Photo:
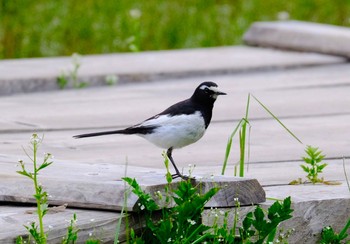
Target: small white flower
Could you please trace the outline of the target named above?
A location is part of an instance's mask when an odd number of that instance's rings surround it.
[[[277,17],[277,19],[282,21],[284,20],[288,20],[290,16],[288,12],[284,11],[280,11],[282,12],[278,12]]]
[[[90,233],[89,231],[89,237],[93,236],[92,235],[91,231]]]
[[[30,139],[31,142],[34,143],[39,143],[40,142],[40,138],[37,134],[33,134]]]
[[[93,218],[89,220],[92,222],[94,222],[96,220]]]
[[[48,225],[49,230],[50,229],[53,229],[53,226],[52,225]]]
[[[77,53],[73,53],[72,56],[72,63],[75,65],[80,66],[81,62],[81,55]]]
[[[195,220],[187,219],[187,220],[191,225],[195,225],[196,223],[196,221]]]
[[[239,198],[234,198],[234,201],[237,202],[239,201]]]
[[[143,206],[142,204],[140,207],[141,210],[144,210],[145,208],[144,204]]]
[[[172,242],[172,239],[170,237],[167,241],[168,243]]]
[[[107,75],[105,78],[106,83],[109,85],[115,85],[118,81],[118,76],[114,75]]]
[[[134,19],[139,19],[141,17],[142,13],[139,9],[131,9],[129,12],[130,16]]]

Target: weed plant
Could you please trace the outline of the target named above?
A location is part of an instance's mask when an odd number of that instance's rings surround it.
[[[74,53],[72,56],[72,70],[68,71],[69,76],[63,70],[61,73],[57,78],[57,84],[60,89],[64,89],[65,88],[71,84],[73,88],[83,88],[89,85],[88,84],[87,82],[79,81],[78,76],[78,72],[81,66],[81,55]]]
[[[194,186],[191,180],[178,182],[176,189],[169,191],[169,184],[164,191],[171,195],[166,196],[167,201],[165,207],[157,204],[150,194],[144,192],[136,180],[126,177],[124,179],[130,186],[139,199],[138,205],[140,214],[145,218],[145,226],[138,235],[133,229],[130,233],[130,243],[225,243],[229,244],[252,243],[272,243],[277,237],[277,228],[280,223],[292,217],[291,200],[289,196],[282,202],[277,201],[268,209],[267,213],[258,205],[253,212],[249,212],[244,219],[241,227],[237,228],[238,217],[235,217],[233,227],[230,228],[227,220],[228,216],[227,212],[224,217],[224,223],[221,227],[216,221],[212,226],[203,225],[202,220],[202,216],[205,204],[221,189],[215,187],[204,193],[200,192],[200,183]],[[171,208],[167,208],[172,201],[175,205]],[[158,193],[156,197],[164,198]],[[238,216],[236,209],[235,216]]]
[[[36,212],[38,216],[38,224],[34,222],[24,226],[28,232],[28,237],[18,236],[16,239],[16,244],[25,244],[29,243],[42,244],[46,244],[48,235],[45,231],[44,224],[44,217],[50,209],[49,210],[48,197],[48,192],[44,191],[43,187],[40,183],[38,177],[39,173],[45,168],[49,166],[53,163],[53,156],[49,153],[44,154],[44,159],[41,165],[38,161],[38,154],[39,148],[43,141],[43,137],[39,137],[37,134],[33,134],[30,140],[30,149],[34,156],[31,156],[24,148],[24,152],[33,164],[33,168],[31,172],[28,168],[28,165],[22,160],[18,161],[21,168],[17,173],[24,176],[29,178],[33,182],[34,190],[35,194],[33,195],[36,201]],[[79,230],[76,226],[77,217],[75,213],[70,221],[70,225],[68,226],[66,236],[62,239],[62,244],[73,244],[77,242],[78,236],[78,232]],[[90,238],[86,243],[94,244],[98,244],[99,240]]]
[[[326,226],[328,227],[323,228],[322,233],[322,238],[320,243],[323,244],[339,244],[344,243],[348,244],[350,243],[350,239],[345,242],[345,240],[348,236],[347,232],[350,227],[350,218],[348,221],[340,232],[339,234],[335,232],[331,226]]]
[[[33,153],[33,157],[30,156],[28,152],[24,150],[26,154],[33,164],[33,170],[29,171],[26,167],[25,163],[21,159],[19,163],[22,169],[16,172],[27,177],[33,181],[34,188],[35,192],[34,197],[36,201],[37,210],[38,218],[38,224],[33,222],[28,226],[24,226],[28,231],[35,242],[39,244],[46,243],[47,237],[44,230],[43,218],[47,212],[48,208],[48,196],[47,192],[43,190],[43,188],[39,182],[38,177],[39,172],[53,163],[52,159],[52,155],[48,153],[44,155],[44,160],[42,164],[39,164],[37,156],[39,147],[42,141],[42,139],[37,134],[33,134],[30,141],[31,149]]]
[[[323,178],[319,178],[319,175],[328,164],[326,163],[322,163],[322,162],[325,157],[325,155],[323,155],[321,149],[320,151],[318,147],[307,146],[305,150],[305,151],[307,155],[306,157],[302,157],[305,163],[305,165],[300,165],[300,166],[307,174],[306,178],[307,177],[313,185],[314,184],[319,183],[323,183],[324,179]]]
[[[70,225],[68,226],[66,235],[63,240],[62,243],[62,244],[66,244],[75,243],[77,241],[78,237],[78,233],[79,229],[76,227],[76,223],[77,219],[76,214],[74,214],[72,219],[70,221]]]

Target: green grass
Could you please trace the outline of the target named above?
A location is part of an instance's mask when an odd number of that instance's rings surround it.
[[[350,26],[350,0],[306,0],[286,1],[268,0],[264,1],[252,0],[238,0],[234,1],[224,0],[217,1],[213,0],[190,0],[186,1],[164,0],[135,1],[125,0],[108,0],[100,1],[96,0],[74,1],[39,0],[35,1],[23,0],[2,0],[0,4],[0,58],[16,58],[69,55],[75,52],[82,54],[97,54],[102,53],[191,48],[240,44],[242,35],[254,21],[266,21],[277,20],[280,13],[287,12],[291,19],[303,20],[347,26]]]
[[[224,160],[222,168],[221,174],[224,175],[226,170],[227,165],[231,150],[233,137],[239,132],[239,136],[240,158],[238,163],[234,167],[234,176],[237,176],[237,166],[239,169],[239,176],[244,177],[245,170],[244,169],[244,164],[249,163],[250,151],[250,130],[251,128],[249,120],[250,97],[252,97],[269,115],[273,118],[297,141],[302,144],[302,141],[279,120],[262,102],[253,95],[249,93],[248,96],[245,113],[245,117],[242,118],[229,137],[226,147]],[[245,159],[246,153],[248,158],[247,163]],[[247,124],[248,126],[248,134],[247,131]]]

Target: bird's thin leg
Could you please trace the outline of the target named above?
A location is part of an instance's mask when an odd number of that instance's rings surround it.
[[[181,177],[181,178],[186,180],[189,178],[187,177],[182,175],[175,164],[175,163],[172,157],[172,152],[173,148],[172,147],[168,149],[167,152],[167,156],[171,162],[176,172],[176,174],[174,174],[173,173],[172,178],[175,179],[179,177]]]

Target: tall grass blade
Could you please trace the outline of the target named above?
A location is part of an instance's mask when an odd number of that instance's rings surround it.
[[[250,99],[250,94],[248,94],[245,117],[241,119],[230,136],[228,140],[226,148],[224,161],[221,174],[224,175],[227,165],[228,160],[230,153],[232,144],[232,140],[235,135],[239,129],[240,156],[239,165],[239,176],[242,177],[244,176],[245,153],[246,149],[246,133],[247,123],[249,126],[249,130],[248,141],[250,141],[250,131],[251,125],[250,127],[248,117],[249,113]],[[250,143],[248,143],[248,161],[250,157]],[[234,174],[236,177],[237,173],[237,166],[235,166],[235,172]]]
[[[124,182],[124,201],[120,216],[120,217],[117,224],[115,234],[114,240],[114,244],[118,244],[119,242],[119,236],[121,232],[121,227],[123,218],[125,217],[127,223],[127,217],[128,218],[127,214],[128,213],[124,214],[126,206],[127,206],[127,202],[129,189],[128,189],[125,180]],[[128,159],[126,158],[125,166],[124,177],[127,177]],[[127,241],[128,239],[128,235],[126,235],[127,237]],[[128,226],[127,224],[125,225]]]
[[[246,130],[247,124],[249,124],[248,116],[249,114],[250,98],[250,94],[249,92],[247,100],[246,111],[244,119],[243,118],[244,122],[242,124],[242,129],[241,127],[239,142],[240,140],[240,158],[239,171],[239,175],[240,177],[244,177],[244,170],[245,158],[246,134]]]
[[[228,140],[225,153],[225,156],[224,160],[221,174],[224,175],[226,170],[227,164],[231,149],[232,141],[233,138],[237,132],[239,128],[240,128],[243,121],[243,119],[241,119],[238,124],[235,128],[233,132],[231,134]]]
[[[240,153],[239,170],[239,176],[242,177],[244,176],[244,169],[245,151],[245,129],[244,124],[241,129],[239,135],[240,149]]]
[[[271,111],[261,102],[253,95],[251,96],[268,112],[282,127],[292,136],[300,143],[303,144],[301,140],[285,126]]]
[[[247,151],[247,173],[249,169],[250,157],[250,141],[251,129],[252,125],[251,127],[250,123],[248,123],[249,127],[248,134]]]
[[[350,227],[350,218],[344,227],[341,231],[338,236],[342,239],[344,239],[348,236],[347,231]],[[348,243],[350,242],[345,242]]]

